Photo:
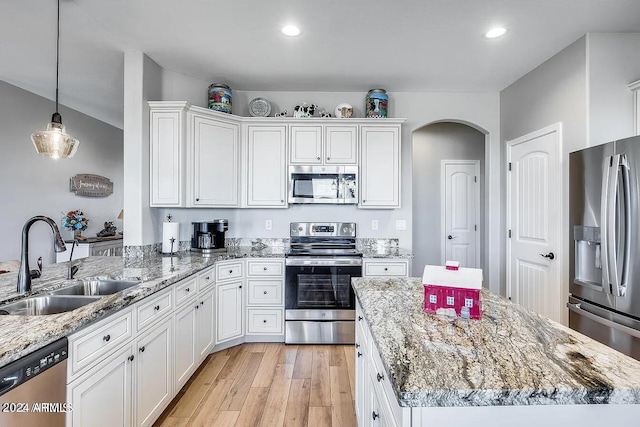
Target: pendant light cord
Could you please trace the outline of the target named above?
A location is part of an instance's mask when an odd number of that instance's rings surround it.
[[[59,50],[60,28],[60,0],[57,0],[57,27],[56,50],[56,103],[55,110],[58,114],[58,97],[59,75]]]

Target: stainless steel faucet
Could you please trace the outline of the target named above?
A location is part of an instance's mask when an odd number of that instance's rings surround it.
[[[74,266],[73,263],[73,253],[75,246],[79,243],[77,239],[74,239],[72,243],[72,247],[70,253],[68,270],[67,275],[67,279],[69,280],[73,279],[75,274],[78,270],[78,266]]]
[[[22,294],[31,291],[31,281],[32,277],[40,277],[37,271],[31,271],[29,265],[28,248],[29,242],[28,238],[30,229],[33,224],[38,221],[45,221],[51,228],[54,235],[54,240],[55,252],[61,252],[66,250],[65,244],[61,236],[58,228],[56,224],[51,218],[44,216],[34,216],[25,222],[22,232],[21,264],[18,276],[17,289],[17,293]]]

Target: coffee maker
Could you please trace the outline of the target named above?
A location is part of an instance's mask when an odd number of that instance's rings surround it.
[[[192,222],[193,231],[191,241],[191,250],[205,254],[225,251],[225,233],[228,229],[228,219],[216,219],[211,221]]]

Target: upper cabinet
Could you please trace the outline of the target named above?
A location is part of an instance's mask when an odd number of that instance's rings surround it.
[[[640,135],[640,79],[628,85],[629,88],[633,93],[634,121],[634,135]]]
[[[227,119],[223,114],[199,107],[192,107],[187,114],[188,118],[189,162],[190,169],[189,178],[189,196],[187,202],[187,207],[239,207],[240,150],[240,128],[238,123],[234,120]]]
[[[314,165],[331,164],[357,164],[358,125],[349,125],[301,124],[290,126],[290,164]]]
[[[186,154],[185,139],[186,129],[185,124],[188,105],[186,102],[150,102],[150,206],[184,207],[185,199],[185,176]]]
[[[255,125],[251,124],[246,126],[247,166],[246,207],[254,208],[259,207],[287,207],[287,199],[286,134],[286,125]]]
[[[359,208],[400,208],[400,179],[401,175],[400,162],[400,124],[395,125],[365,125],[361,126],[360,199]]]
[[[359,169],[359,208],[383,209],[400,207],[400,190],[401,126],[405,119],[309,119],[240,117],[190,105],[185,102],[150,101],[150,207],[172,207],[287,208],[288,165],[357,165]]]

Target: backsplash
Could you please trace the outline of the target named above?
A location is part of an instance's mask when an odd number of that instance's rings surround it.
[[[290,245],[290,238],[225,238],[225,247],[235,249],[242,247],[250,247],[256,249],[263,249],[267,247],[285,248]],[[399,249],[399,239],[395,238],[356,238],[356,248],[361,251],[366,250],[373,251],[387,249]],[[124,246],[124,257],[129,258],[143,258],[155,255],[161,252],[162,246],[161,242],[155,244],[140,246]],[[178,252],[188,252],[191,247],[191,240],[179,241]]]

